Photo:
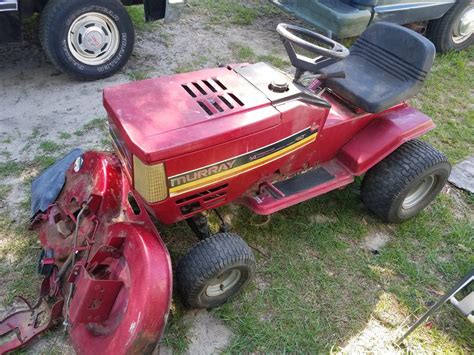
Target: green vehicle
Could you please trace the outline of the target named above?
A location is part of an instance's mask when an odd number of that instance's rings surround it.
[[[358,36],[371,24],[382,21],[405,25],[427,36],[435,45],[439,52],[445,52],[451,50],[459,50],[467,47],[473,43],[474,21],[474,5],[473,0],[335,0],[272,0],[273,3],[314,26],[329,37],[344,38]]]

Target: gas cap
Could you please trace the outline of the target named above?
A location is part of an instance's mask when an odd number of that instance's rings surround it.
[[[289,86],[287,81],[283,79],[279,79],[277,80],[273,80],[269,85],[269,89],[272,91],[276,92],[281,93],[285,92],[289,90]]]

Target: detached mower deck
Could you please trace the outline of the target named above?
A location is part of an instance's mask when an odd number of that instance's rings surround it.
[[[0,337],[15,332],[16,338],[0,347],[1,354],[22,346],[45,330],[59,323],[64,324],[78,353],[122,354],[151,352],[164,330],[170,305],[173,284],[170,257],[151,218],[167,224],[185,220],[200,240],[176,265],[175,286],[185,304],[194,308],[212,308],[221,305],[235,295],[250,281],[255,270],[255,257],[243,239],[231,231],[215,208],[232,202],[241,204],[260,214],[270,214],[351,183],[355,176],[365,175],[361,187],[361,197],[366,206],[386,222],[399,222],[414,216],[435,198],[445,183],[450,171],[449,162],[441,153],[416,138],[434,128],[433,120],[403,102],[420,90],[433,62],[434,48],[425,38],[405,28],[383,23],[370,27],[349,51],[337,42],[299,27],[281,24],[277,28],[296,71],[295,79],[264,63],[235,65],[125,84],[104,90],[104,103],[115,148],[115,153],[73,151],[48,169],[32,183],[32,228],[37,229],[43,249],[38,270],[45,276],[40,299],[47,321],[39,321],[37,306],[13,314],[0,323]],[[213,209],[222,222],[218,233],[211,233],[205,212]],[[318,55],[314,60],[297,54],[294,46],[300,46]],[[306,70],[315,74],[307,87],[299,81]],[[325,48],[303,40],[300,34],[325,44]],[[399,50],[402,39],[408,48]]]

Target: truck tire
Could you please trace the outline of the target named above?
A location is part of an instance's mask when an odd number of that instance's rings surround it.
[[[176,270],[177,286],[184,302],[190,308],[213,308],[221,305],[239,292],[252,277],[255,269],[255,258],[252,251],[241,237],[233,233],[219,233],[201,241],[189,250],[179,263]]]
[[[370,210],[386,222],[395,223],[401,222],[412,217],[418,213],[434,200],[445,184],[449,176],[451,169],[450,163],[444,155],[428,144],[419,140],[413,140],[405,143],[367,172],[362,182],[361,191],[361,196],[364,203]]]
[[[49,0],[41,15],[40,28],[40,37],[43,48],[52,63],[62,71],[79,80],[94,80],[109,77],[121,69],[128,60],[132,52],[134,43],[134,30],[132,22],[126,10],[118,0]]]
[[[473,30],[474,12],[474,4],[469,0],[462,0],[454,2],[456,3],[448,10],[444,16],[438,19],[429,21],[427,32],[427,36],[435,45],[439,53],[440,52],[446,52],[452,50],[461,50],[473,44],[474,40]]]

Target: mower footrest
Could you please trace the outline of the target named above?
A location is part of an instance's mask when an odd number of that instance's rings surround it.
[[[273,213],[330,191],[348,185],[355,179],[351,173],[335,160],[322,164],[318,167],[284,180],[278,181],[271,184],[267,184],[258,195],[246,196],[243,203],[257,214],[266,215]]]

